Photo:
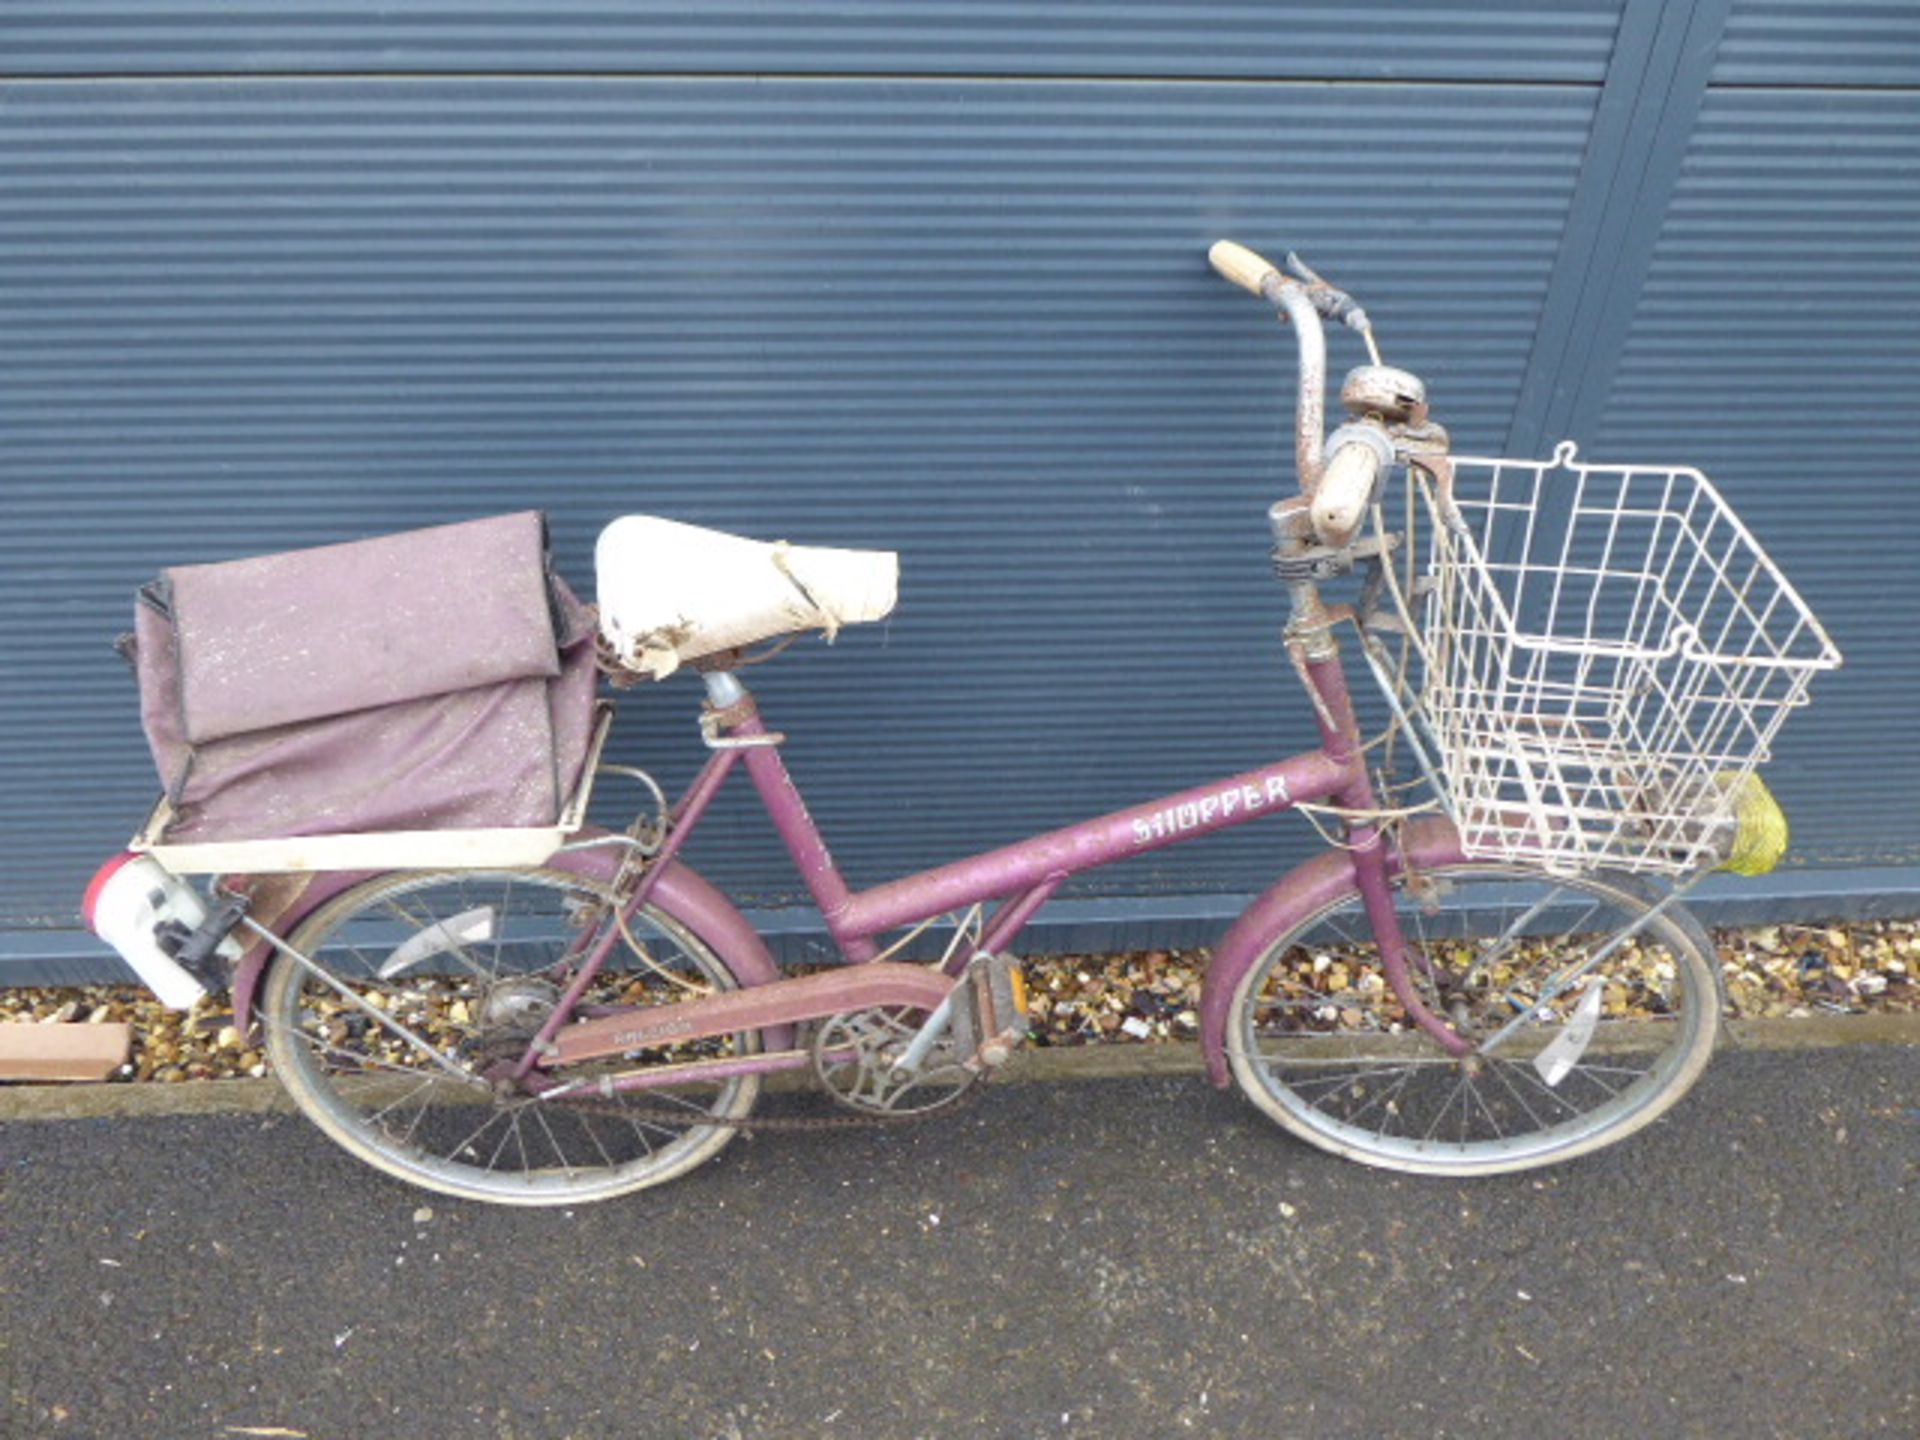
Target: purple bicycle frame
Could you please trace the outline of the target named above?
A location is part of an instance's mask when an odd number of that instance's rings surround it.
[[[749,693],[738,686],[735,701],[709,713],[712,728],[727,734],[676,806],[668,839],[629,903],[644,904],[649,882],[678,852],[736,766],[743,764],[849,966],[834,972],[781,981],[667,1006],[642,1007],[567,1025],[575,1002],[614,948],[617,932],[602,937],[516,1072],[538,1088],[537,1070],[707,1035],[775,1027],[879,1003],[930,1009],[939,1003],[977,952],[1003,949],[1066,880],[1075,874],[1316,801],[1364,812],[1374,806],[1346,681],[1337,653],[1302,664],[1323,741],[1323,748],[860,891],[852,891],[839,871]],[[1419,1000],[1409,968],[1425,961],[1405,938],[1393,905],[1386,837],[1370,823],[1352,827],[1346,847],[1389,983],[1410,1016],[1451,1055],[1468,1054],[1472,1044]],[[951,956],[944,970],[876,960],[878,935],[990,900],[1000,902],[984,924],[978,947]],[[649,1088],[698,1071],[701,1077],[789,1068],[806,1061],[801,1050],[673,1066],[624,1078],[618,1088]]]

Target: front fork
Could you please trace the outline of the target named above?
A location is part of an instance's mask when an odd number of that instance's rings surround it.
[[[1338,650],[1330,633],[1333,617],[1321,606],[1316,587],[1309,584],[1293,587],[1294,619],[1288,628],[1288,647],[1312,698],[1326,754],[1349,770],[1351,781],[1333,797],[1342,809],[1365,816],[1377,808],[1360,743],[1359,729]],[[1389,875],[1387,834],[1369,818],[1357,818],[1350,824],[1345,846],[1379,952],[1386,981],[1412,1021],[1450,1055],[1463,1059],[1479,1048],[1445,1018],[1423,1003],[1414,985],[1414,966],[1434,976],[1432,960],[1406,939],[1396,907]]]

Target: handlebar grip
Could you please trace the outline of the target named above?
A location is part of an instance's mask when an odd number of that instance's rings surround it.
[[[1360,530],[1383,470],[1379,455],[1367,444],[1349,443],[1339,447],[1326,463],[1310,501],[1309,519],[1314,532],[1323,544],[1336,548],[1347,546]]]
[[[1267,298],[1267,282],[1285,280],[1278,268],[1259,254],[1232,241],[1223,239],[1216,242],[1209,248],[1208,259],[1213,269],[1225,279],[1259,297]]]

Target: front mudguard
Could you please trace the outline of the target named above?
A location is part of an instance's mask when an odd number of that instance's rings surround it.
[[[1222,1089],[1231,1083],[1226,1049],[1228,1016],[1232,999],[1242,979],[1273,942],[1323,908],[1358,890],[1352,859],[1345,850],[1331,850],[1295,868],[1248,906],[1217,945],[1204,981],[1200,1012],[1202,1044],[1209,1080]],[[1428,819],[1407,825],[1400,846],[1388,854],[1389,875],[1398,875],[1409,860],[1415,870],[1460,863],[1464,860],[1456,828],[1444,819]]]
[[[740,986],[765,984],[781,977],[777,966],[758,933],[729,899],[697,872],[675,860],[663,866],[649,901],[689,930],[718,956]],[[367,872],[315,875],[293,906],[275,920],[274,930],[281,937],[290,937],[311,913],[340,893],[372,877]],[[243,1033],[250,1033],[258,988],[275,951],[263,941],[247,953],[237,965],[232,982],[234,1025]],[[543,866],[604,884],[612,882],[622,853],[616,846],[557,852]],[[778,1026],[764,1031],[764,1043],[768,1049],[786,1049],[793,1043],[792,1026]]]

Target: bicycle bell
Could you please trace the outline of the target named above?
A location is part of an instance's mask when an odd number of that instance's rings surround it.
[[[1383,365],[1370,364],[1356,367],[1347,374],[1341,389],[1341,400],[1350,414],[1356,417],[1374,415],[1388,422],[1409,420],[1427,402],[1424,383],[1411,372]]]

